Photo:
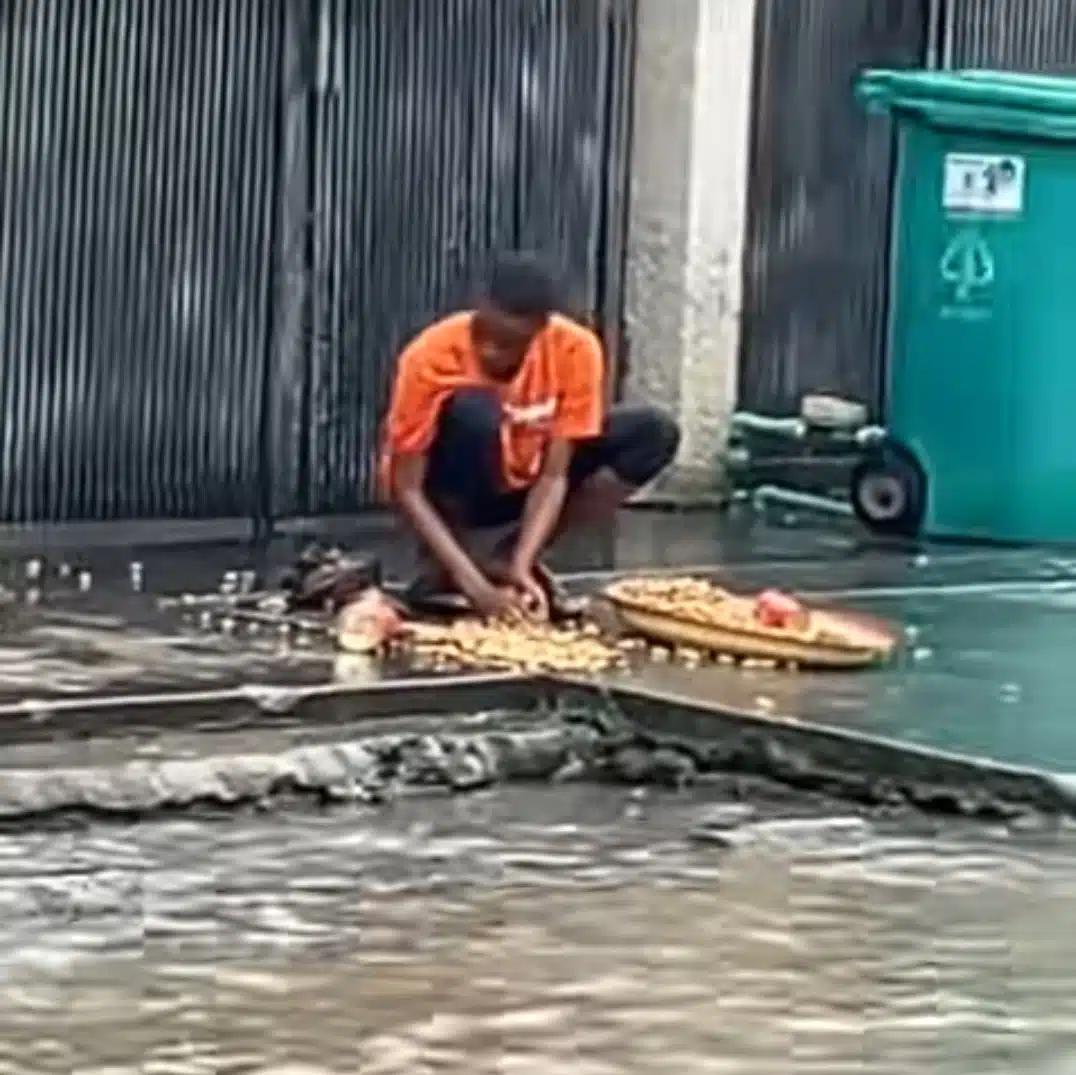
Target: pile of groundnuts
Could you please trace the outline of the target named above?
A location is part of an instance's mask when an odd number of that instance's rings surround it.
[[[758,617],[759,599],[734,594],[704,579],[684,578],[636,578],[621,580],[608,590],[611,598],[670,619],[703,627],[727,630],[763,633],[807,643],[844,642],[840,636],[830,637],[823,624],[805,610],[799,611],[785,627],[761,623]]]
[[[405,654],[420,669],[443,671],[483,670],[588,675],[629,668],[647,661],[696,667],[705,663],[736,664],[743,668],[774,668],[777,662],[767,659],[742,659],[707,652],[689,645],[651,644],[636,636],[626,636],[616,609],[617,602],[680,621],[725,628],[758,628],[753,618],[754,601],[731,594],[704,579],[639,577],[616,582],[607,592],[607,599],[590,602],[590,616],[570,623],[554,624],[522,618],[486,622],[470,616],[447,622],[406,622],[382,595],[372,595],[344,609],[338,622],[337,639],[342,649],[353,652]],[[797,632],[800,638],[822,638],[817,629]],[[599,625],[601,608],[611,610],[609,622]]]
[[[419,666],[442,671],[471,668],[538,673],[543,672],[587,675],[627,666],[630,652],[638,643],[616,642],[604,637],[595,624],[557,626],[523,619],[496,622],[462,619],[451,624],[411,624],[404,644]]]

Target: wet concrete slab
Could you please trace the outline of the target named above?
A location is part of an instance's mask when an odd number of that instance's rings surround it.
[[[389,578],[404,578],[415,563],[412,548],[389,518],[373,516],[283,536],[267,543],[236,542],[158,543],[148,545],[124,541],[121,528],[107,544],[80,545],[68,536],[63,540],[40,537],[17,548],[0,546],[0,584],[25,590],[28,570],[39,563],[48,593],[77,592],[79,574],[90,572],[91,594],[105,589],[113,603],[131,591],[131,564],[140,565],[144,590],[156,594],[214,590],[225,573],[252,570],[262,577],[274,578],[310,541],[317,540],[380,556]],[[620,569],[694,567],[718,564],[797,564],[887,558],[894,550],[865,539],[861,531],[843,524],[778,526],[754,521],[751,516],[711,511],[672,512],[636,509],[624,512],[610,531],[573,536],[556,547],[550,560],[559,570],[583,574]],[[944,545],[930,552],[931,558],[949,561],[1020,560],[1034,554]]]
[[[855,674],[709,667],[690,669],[673,665],[649,665],[641,678],[651,688],[758,715],[762,719],[808,722],[1009,764],[1066,773],[1076,772],[1076,708],[1067,668],[1076,649],[1076,585],[1069,583],[994,584],[978,589],[974,584],[915,588],[903,595],[898,587],[837,597],[841,605],[904,627],[907,639],[895,662],[884,668]]]
[[[112,601],[104,591],[86,599],[55,596],[45,606],[17,611],[0,638],[0,702],[13,702],[29,698],[72,698],[99,695],[218,689],[259,682],[320,683],[333,679],[333,656],[316,650],[313,638],[291,635],[286,651],[274,635],[235,628],[224,634],[219,625],[200,627],[196,617],[159,610],[152,599]]]
[[[247,576],[255,587],[272,586],[307,541],[307,537],[286,537],[264,546],[230,543],[141,547],[116,543],[84,549],[74,545],[29,547],[0,561],[0,583],[15,594],[15,602],[4,609],[0,646],[0,704],[31,698],[65,698],[175,690],[225,689],[255,683],[320,684],[338,682],[375,682],[407,677],[408,669],[399,666],[379,667],[335,655],[316,631],[295,630],[200,605],[195,598],[216,594],[227,576]],[[741,562],[787,566],[847,557],[849,539],[827,532],[756,529],[702,513],[678,514],[630,512],[614,533],[588,536],[556,550],[557,565],[580,588],[589,589],[610,570],[673,565],[689,570],[701,565]],[[389,579],[403,579],[412,561],[409,546],[381,519],[339,527],[327,536],[350,550],[374,553],[382,559]],[[161,600],[186,598],[192,603],[162,609]]]
[[[627,512],[615,533],[558,549],[557,565],[576,589],[592,589],[617,570],[711,570],[732,587],[778,586],[885,619],[909,631],[904,651],[891,668],[871,673],[834,675],[659,666],[646,669],[642,683],[717,707],[853,730],[1010,763],[1076,773],[1076,720],[1071,719],[1066,663],[1076,644],[1076,565],[1049,551],[948,546],[928,549],[879,547],[850,530],[767,526],[705,513],[660,513]],[[253,571],[263,580],[274,580],[306,539],[290,537],[268,546],[226,545],[28,549],[4,562],[0,577],[17,597],[5,610],[0,645],[0,702],[222,689],[260,684],[392,684],[413,675],[409,669],[338,656],[314,632],[280,632],[265,624],[207,622],[199,606],[160,608],[160,597],[215,591],[226,572]],[[399,577],[407,565],[406,548],[381,521],[337,533],[339,543],[384,554],[388,575]],[[131,562],[141,565],[139,589],[132,584]]]

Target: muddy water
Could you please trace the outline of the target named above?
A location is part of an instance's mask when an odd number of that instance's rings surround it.
[[[933,830],[906,822],[755,840],[733,851],[685,840],[713,792],[680,794],[572,787],[399,804],[379,813],[349,811],[104,827],[85,832],[0,837],[0,1072],[158,1073],[307,1072],[418,1075],[422,1072],[597,1075],[601,1073],[948,1072],[1068,1072],[1076,1069],[1076,857],[1057,837],[1003,836],[978,830]]]

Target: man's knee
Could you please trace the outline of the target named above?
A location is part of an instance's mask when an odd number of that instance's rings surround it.
[[[650,407],[648,419],[649,438],[657,468],[655,472],[663,470],[673,462],[679,450],[681,441],[681,432],[679,424],[669,415],[661,409]]]
[[[658,408],[648,405],[634,405],[617,408],[610,416],[609,433],[612,444],[612,465],[621,480],[634,487],[646,486],[673,462],[679,449],[681,438],[680,428],[673,418]]]
[[[461,388],[452,394],[442,405],[436,436],[431,447],[426,490],[431,496],[453,500],[469,498],[484,490],[495,489],[498,483],[500,451],[500,406],[494,392],[479,388]]]

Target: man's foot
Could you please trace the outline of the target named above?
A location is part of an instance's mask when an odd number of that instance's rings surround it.
[[[469,602],[423,546],[419,543],[418,550],[419,563],[417,575],[399,597],[416,614],[435,616],[457,616],[470,610]],[[491,544],[495,548],[508,541],[513,543],[518,534],[518,526],[511,524],[511,528],[506,535],[503,526],[490,531],[454,527],[453,531],[457,539],[480,568],[486,570],[491,560],[496,560],[496,555],[489,552]]]
[[[465,613],[470,608],[467,600],[453,583],[439,570],[434,569],[420,573],[400,594],[400,599],[409,610],[416,614],[435,616],[455,616]]]
[[[560,622],[579,619],[584,613],[587,607],[587,599],[579,597],[574,597],[567,593],[551,570],[544,564],[540,562],[535,566],[535,579],[547,594],[551,621]]]

